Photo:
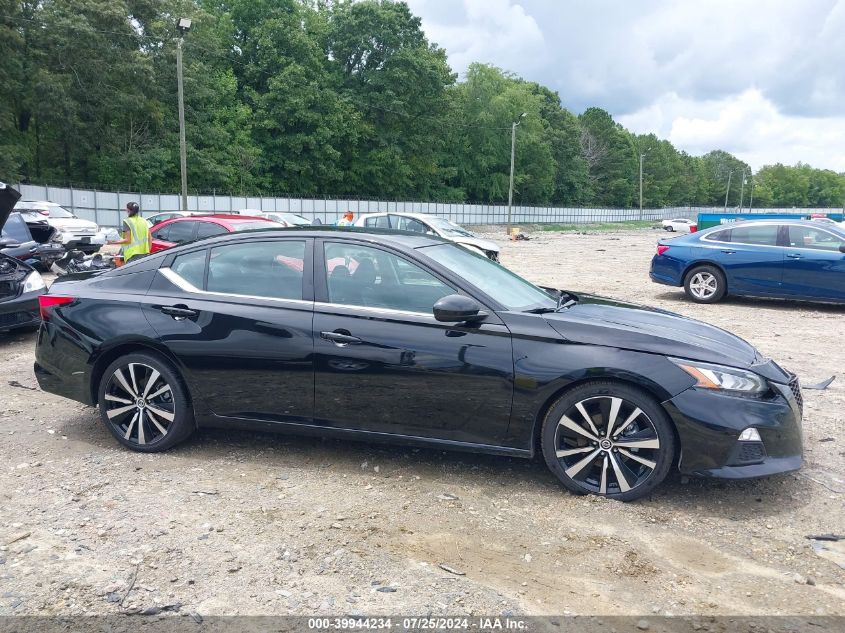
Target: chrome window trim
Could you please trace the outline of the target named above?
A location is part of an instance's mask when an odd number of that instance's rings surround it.
[[[235,298],[241,298],[292,304],[313,307],[314,301],[280,298],[263,296],[232,293],[224,293],[199,289],[179,275],[169,267],[163,267],[158,269],[161,274],[172,283],[182,290],[189,293],[206,296],[226,298],[230,299]]]
[[[432,313],[401,310],[388,308],[364,306],[347,304],[324,302],[313,302],[315,310],[319,308],[325,309],[328,308],[342,308],[354,310],[358,310],[374,314],[384,314],[387,316],[395,315],[396,316],[403,316],[424,317],[434,322],[437,322]]]

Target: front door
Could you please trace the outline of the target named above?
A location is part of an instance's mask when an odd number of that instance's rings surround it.
[[[511,410],[513,368],[511,338],[506,326],[493,314],[486,322],[470,326],[440,323],[433,318],[432,305],[440,298],[458,291],[417,263],[386,249],[350,242],[325,242],[315,247],[315,423],[329,426],[418,437],[435,437],[459,442],[488,443],[505,435]]]
[[[704,239],[700,243],[711,249],[717,249],[716,258],[723,266],[728,276],[728,293],[760,295],[780,294],[782,281],[784,253],[778,239],[780,227],[776,224],[761,223],[737,227],[728,230],[730,243],[716,244]]]
[[[784,292],[799,297],[845,301],[845,254],[839,250],[845,244],[845,240],[830,232],[820,228],[797,225],[789,225],[783,280]]]
[[[144,301],[144,314],[163,342],[184,365],[197,405],[219,416],[274,422],[311,423],[313,415],[313,346],[312,329],[313,307],[311,240],[286,238],[232,243],[180,253],[164,261]]]

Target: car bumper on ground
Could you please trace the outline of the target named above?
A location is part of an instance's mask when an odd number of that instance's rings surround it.
[[[764,397],[756,398],[728,395],[705,389],[690,388],[663,404],[675,424],[681,444],[679,468],[682,473],[696,476],[735,479],[760,477],[797,470],[802,466],[802,408],[799,388],[770,382],[772,388],[771,393]],[[750,427],[759,433],[760,441],[740,441],[740,434]]]
[[[37,326],[40,322],[40,318],[38,297],[46,291],[44,289],[22,294],[18,297],[0,302],[0,333],[17,328]]]

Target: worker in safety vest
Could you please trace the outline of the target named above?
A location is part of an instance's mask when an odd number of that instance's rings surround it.
[[[337,221],[336,226],[354,226],[354,215],[351,210],[347,210],[347,212]]]
[[[123,245],[123,261],[127,263],[135,257],[151,254],[151,246],[150,227],[147,221],[139,215],[139,206],[137,202],[129,202],[126,206],[126,210],[128,215],[123,222],[123,239],[108,242],[109,244],[118,245]]]

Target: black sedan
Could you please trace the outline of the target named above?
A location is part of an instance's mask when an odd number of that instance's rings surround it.
[[[496,263],[439,238],[420,234],[307,228],[273,229],[219,236],[186,244],[104,273],[60,278],[42,299],[43,324],[38,337],[35,372],[43,390],[99,407],[102,422],[123,446],[145,453],[169,449],[200,427],[215,426],[273,430],[530,457],[539,451],[554,474],[571,491],[631,500],[649,493],[674,465],[689,475],[732,478],[754,477],[798,469],[802,461],[801,396],[796,378],[744,341],[720,329],[670,313],[585,295],[537,287]]]

